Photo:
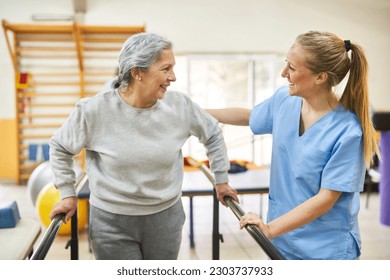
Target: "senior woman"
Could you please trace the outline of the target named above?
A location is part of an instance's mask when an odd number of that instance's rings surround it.
[[[110,90],[98,94],[93,97],[81,99],[68,119],[50,140],[50,160],[55,179],[55,186],[60,190],[61,200],[54,207],[49,217],[53,218],[57,213],[66,213],[65,222],[69,220],[76,210],[77,201],[74,187],[75,177],[71,167],[72,156],[86,148],[86,162],[90,191],[90,222],[89,229],[92,251],[96,259],[177,259],[180,246],[185,215],[181,200],[181,191],[183,175],[183,158],[181,149],[188,138],[193,135],[205,146],[212,170],[215,176],[218,199],[223,203],[223,196],[230,196],[237,200],[237,192],[228,185],[228,174],[229,164],[225,143],[217,120],[203,110],[184,93],[166,90],[176,79],[174,71],[175,59],[171,42],[162,36],[151,33],[141,33],[132,36],[125,42],[119,56],[118,75]]]

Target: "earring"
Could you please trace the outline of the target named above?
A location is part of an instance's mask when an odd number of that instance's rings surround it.
[[[141,81],[141,77],[138,77],[138,80]]]

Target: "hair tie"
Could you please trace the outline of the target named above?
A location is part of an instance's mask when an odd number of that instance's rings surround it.
[[[351,50],[352,46],[351,48],[351,44],[350,40],[344,40],[345,47],[347,52],[350,50]]]

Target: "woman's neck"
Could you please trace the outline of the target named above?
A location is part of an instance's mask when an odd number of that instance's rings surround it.
[[[328,113],[333,110],[338,106],[338,101],[336,95],[332,92],[328,92],[328,93],[316,96],[311,99],[303,99],[301,110],[300,119],[300,136],[310,127],[316,122]]]
[[[334,109],[338,106],[338,100],[335,94],[330,90],[328,91],[318,92],[310,97],[311,98],[303,98],[302,107],[302,112],[304,112],[312,114],[317,114],[326,113]]]
[[[146,100],[142,95],[136,91],[130,88],[129,88],[125,91],[118,90],[123,100],[129,105],[136,108],[149,108],[153,106],[156,102],[156,100]]]

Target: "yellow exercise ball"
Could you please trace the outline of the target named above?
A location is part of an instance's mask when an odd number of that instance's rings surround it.
[[[51,211],[54,205],[60,201],[60,193],[56,188],[53,183],[49,183],[44,186],[38,195],[36,203],[36,208],[38,216],[42,224],[46,227],[50,226],[51,220],[49,217]],[[79,230],[85,227],[87,223],[88,219],[88,199],[78,199],[78,206],[77,210],[78,218],[78,228]],[[62,235],[71,234],[71,224],[70,220],[67,224],[63,223],[58,233]]]

